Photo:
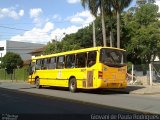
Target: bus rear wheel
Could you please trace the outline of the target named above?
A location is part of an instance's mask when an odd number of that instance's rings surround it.
[[[39,78],[36,78],[35,84],[36,86],[36,88],[40,89],[41,87]]]
[[[77,83],[75,78],[71,78],[69,82],[69,88],[70,92],[71,92],[73,93],[77,91]]]

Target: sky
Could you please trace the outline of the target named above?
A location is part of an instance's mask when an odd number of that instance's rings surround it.
[[[87,26],[95,19],[90,13],[88,10],[83,8],[80,2],[80,0],[1,0],[0,9],[0,41],[5,40],[9,40],[27,42],[46,44],[53,39],[59,40],[59,41],[67,34],[69,34],[77,32],[78,30]],[[136,0],[133,0],[133,1],[130,6],[135,6]],[[156,4],[160,4],[160,0],[156,0]]]

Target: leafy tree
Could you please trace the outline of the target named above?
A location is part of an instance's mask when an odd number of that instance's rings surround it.
[[[23,62],[20,56],[20,55],[17,54],[12,52],[7,52],[6,54],[2,59],[2,67],[6,69],[7,73],[11,73],[14,71],[12,70],[18,67],[22,67],[23,66]]]
[[[147,3],[155,3],[155,0],[136,0],[137,5],[140,6],[141,6]]]
[[[129,53],[129,60],[136,64],[145,63],[149,63],[154,60],[155,56],[157,56],[159,52],[160,48],[160,44],[159,46],[160,40],[160,22],[157,18],[158,12],[157,6],[153,4],[144,4],[146,5],[142,5],[137,11],[131,18],[131,19],[127,24],[126,28],[129,32],[129,35],[130,39],[128,39],[128,44],[127,42],[126,48]]]
[[[62,43],[58,41],[52,41],[54,42],[49,42],[45,48],[45,49],[43,53],[46,54],[50,54],[57,53],[63,51],[62,48]]]
[[[134,17],[135,17],[136,22],[140,24],[138,25],[142,25],[141,26],[143,25],[146,26],[157,21],[158,11],[158,6],[154,4],[146,4],[142,6],[140,7],[142,8],[138,9],[138,10]]]

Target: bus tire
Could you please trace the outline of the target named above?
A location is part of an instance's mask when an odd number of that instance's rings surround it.
[[[39,78],[36,78],[35,82],[36,88],[40,89],[41,87]]]
[[[71,92],[73,93],[77,91],[77,83],[75,78],[71,78],[69,82],[69,88],[70,92]]]

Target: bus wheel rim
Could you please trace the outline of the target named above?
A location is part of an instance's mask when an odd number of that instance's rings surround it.
[[[71,89],[73,90],[75,87],[75,83],[73,81],[71,84]]]

